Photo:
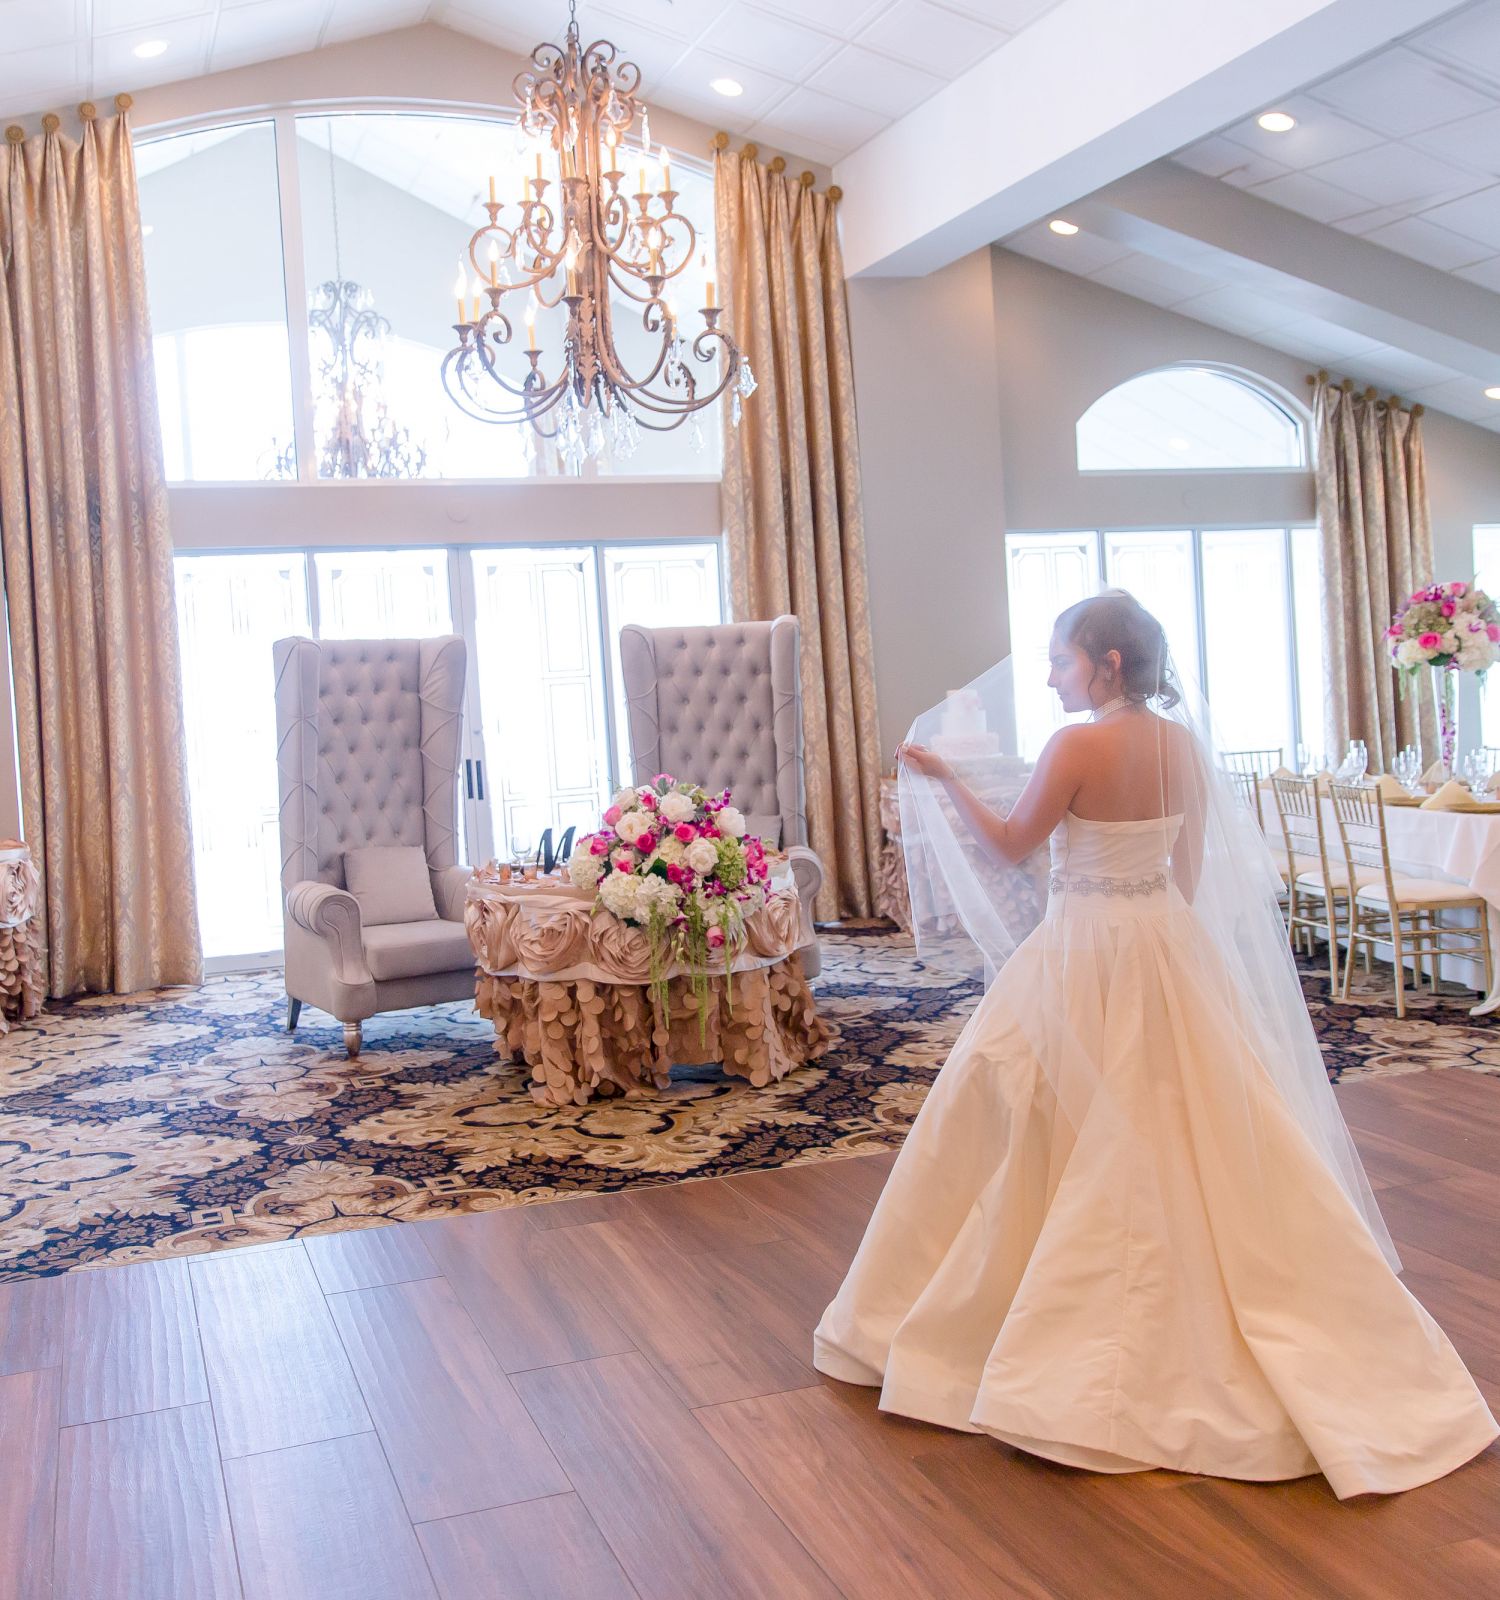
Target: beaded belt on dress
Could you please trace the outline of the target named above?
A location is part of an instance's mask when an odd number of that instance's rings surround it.
[[[1133,898],[1165,893],[1168,887],[1168,878],[1163,870],[1147,876],[1136,878],[1123,878],[1060,872],[1051,873],[1048,880],[1049,894],[1099,895],[1112,898]]]

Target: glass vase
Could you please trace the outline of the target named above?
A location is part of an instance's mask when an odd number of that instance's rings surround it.
[[[1439,731],[1439,756],[1444,782],[1456,776],[1456,750],[1458,734],[1458,671],[1455,665],[1432,667],[1432,684]]]

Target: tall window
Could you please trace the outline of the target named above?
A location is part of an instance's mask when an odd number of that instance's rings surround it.
[[[1200,529],[1009,534],[1006,541],[1012,646],[1017,666],[1017,714],[1022,753],[1032,760],[1065,717],[1055,695],[1046,685],[1051,622],[1063,608],[1107,586],[1127,589],[1162,621],[1175,671],[1207,693],[1220,745],[1230,749],[1281,747],[1292,757],[1299,746],[1321,751],[1323,740],[1323,658],[1319,595],[1319,552],[1316,528]]]
[[[707,624],[722,620],[716,544],[684,543],[272,552],[178,555],[176,574],[197,879],[205,953],[211,960],[275,953],[282,937],[272,643],[293,633],[325,638],[422,637],[457,631],[468,640],[469,661],[462,827],[470,861],[506,853],[512,839],[535,840],[543,827],[591,826],[629,762],[616,639],[623,622]]]
[[[1307,466],[1306,429],[1290,409],[1261,386],[1231,372],[1205,367],[1171,367],[1141,374],[1112,389],[1091,405],[1077,423],[1077,462],[1080,472],[1169,471],[1301,470]]]
[[[140,142],[136,156],[166,476],[171,480],[252,480],[296,471],[291,378],[281,247],[280,202],[273,123],[256,121]]]
[[[1476,584],[1494,598],[1500,594],[1500,525],[1480,525],[1473,528],[1473,566]],[[1480,690],[1482,743],[1488,746],[1500,746],[1500,667],[1486,672],[1485,681]]]
[[[519,143],[513,120],[410,111],[314,114],[283,111],[263,120],[137,142],[137,153],[168,478],[172,481],[342,477],[504,479],[559,475],[557,453],[526,428],[471,419],[450,400],[441,382],[442,359],[455,342],[454,270],[485,213],[490,178],[509,224],[535,151]],[[601,458],[582,473],[718,477],[722,460],[718,409],[662,434],[643,426],[639,447],[626,459]],[[712,180],[706,165],[683,153],[672,153],[676,208],[697,230],[696,258],[665,293],[687,312],[714,277]],[[633,370],[647,370],[658,339],[644,332],[639,304],[620,293],[610,303],[617,347]],[[555,365],[566,319],[563,307],[540,311],[536,337]]]

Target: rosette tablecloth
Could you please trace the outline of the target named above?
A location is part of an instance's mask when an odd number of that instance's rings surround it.
[[[813,937],[805,910],[789,877],[777,882],[765,906],[746,921],[746,943],[727,978],[721,969],[708,978],[707,1013],[701,1020],[690,974],[669,968],[668,1005],[659,1011],[650,993],[650,950],[645,932],[595,907],[593,894],[562,882],[505,883],[477,874],[469,887],[464,917],[478,966],[476,1008],[495,1025],[498,1051],[508,1059],[523,1059],[532,1071],[531,1093],[540,1104],[584,1104],[595,1096],[667,1087],[671,1066],[722,1062],[725,1071],[761,1087],[828,1050],[832,1030],[818,1014],[797,951]]]
[[[9,1018],[27,1019],[40,1013],[44,1001],[45,982],[40,915],[40,878],[25,845],[13,840],[0,840],[0,1035],[9,1031]]]

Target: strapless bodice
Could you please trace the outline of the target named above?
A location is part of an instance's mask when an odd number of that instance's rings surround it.
[[[1170,853],[1181,826],[1181,815],[1137,821],[1102,821],[1080,818],[1069,811],[1052,835],[1049,891],[1052,898],[1080,896],[1133,901],[1166,895],[1171,884]]]

